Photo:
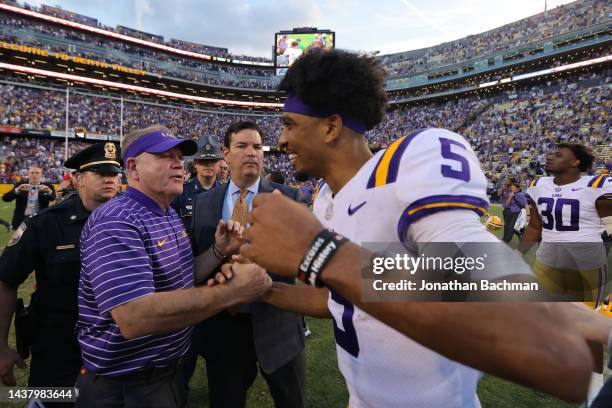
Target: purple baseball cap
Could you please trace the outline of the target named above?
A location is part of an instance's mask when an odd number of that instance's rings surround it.
[[[125,163],[130,157],[135,157],[145,152],[150,153],[160,153],[165,152],[175,147],[179,147],[185,156],[189,156],[195,154],[198,148],[197,143],[190,139],[178,138],[170,133],[168,130],[163,129],[150,132],[141,136],[129,145],[128,148],[123,151],[122,158]]]

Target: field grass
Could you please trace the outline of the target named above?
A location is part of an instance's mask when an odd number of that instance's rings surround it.
[[[309,408],[346,408],[348,400],[348,394],[343,378],[338,369],[331,321],[316,319],[307,319],[313,334],[307,338],[306,346],[307,366],[307,395]],[[521,408],[552,408],[577,407],[517,385],[491,376],[485,376],[477,390],[483,407],[498,408],[504,407]],[[201,358],[191,383],[191,392],[189,398],[189,408],[208,408],[208,392],[206,380],[205,367]],[[261,376],[258,376],[254,386],[250,388],[247,406],[255,408],[265,408],[274,406],[266,385]],[[33,287],[32,275],[19,289],[19,296],[29,300],[29,295]],[[7,220],[11,219],[13,205],[0,201],[0,218]],[[27,370],[17,370],[16,375],[19,386],[27,386]],[[0,250],[2,250],[10,236],[0,226]],[[491,213],[502,216],[500,206],[492,206]],[[0,403],[0,407],[15,408],[18,404]],[[14,331],[11,327],[9,342],[14,346]],[[559,373],[559,377],[563,378],[563,373]]]

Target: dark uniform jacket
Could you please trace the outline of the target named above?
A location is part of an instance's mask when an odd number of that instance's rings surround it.
[[[6,202],[16,201],[13,217],[11,224],[13,229],[17,229],[25,217],[24,213],[27,205],[28,197],[28,192],[16,192],[16,188],[23,184],[28,184],[28,181],[22,181],[15,184],[12,190],[8,191],[2,196],[2,200]],[[46,209],[51,201],[55,200],[55,191],[54,186],[50,183],[40,183],[45,185],[51,189],[51,194],[46,194],[39,190],[38,197],[40,210]]]
[[[292,312],[282,310],[268,304],[260,302],[255,302],[250,305],[250,311],[252,315],[253,335],[255,349],[258,360],[264,372],[270,373],[289,362],[303,350],[305,341],[302,316]],[[192,242],[194,246],[194,256],[199,255],[212,246],[217,225],[222,216],[223,202],[230,183],[226,183],[215,188],[200,196],[195,200],[192,230]],[[268,193],[276,189],[280,190],[282,194],[299,202],[303,201],[301,192],[293,188],[261,179],[259,187],[259,193]],[[208,324],[204,337],[213,335],[224,336],[214,328],[215,318],[203,322]],[[290,284],[294,284],[294,279],[277,275],[270,273],[272,280]],[[208,344],[215,342],[204,338],[204,349],[208,348]]]
[[[193,211],[193,202],[196,196],[209,190],[205,189],[199,182],[197,175],[183,184],[183,192],[170,204],[180,216],[186,231],[190,230]],[[214,184],[210,190],[221,184],[216,180]]]
[[[70,386],[70,380],[74,384],[81,364],[80,351],[76,337],[75,326],[78,315],[77,293],[80,270],[79,240],[81,232],[90,213],[84,208],[78,195],[74,194],[57,204],[24,221],[15,232],[0,258],[0,281],[11,287],[16,288],[26,280],[32,271],[36,272],[36,288],[31,304],[35,318],[33,341],[31,345],[32,358],[29,385],[62,386]]]

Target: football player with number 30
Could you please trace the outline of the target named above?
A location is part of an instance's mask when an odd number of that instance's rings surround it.
[[[607,294],[603,291],[607,281],[607,256],[601,235],[606,225],[608,233],[612,233],[612,179],[603,175],[594,176],[580,175],[592,168],[594,157],[582,144],[562,143],[547,158],[545,169],[551,176],[533,180],[527,192],[530,199],[530,220],[519,247],[520,252],[525,253],[537,242],[541,242],[537,250],[533,270],[548,291],[575,296],[593,308],[598,309]],[[595,347],[595,368],[588,398],[590,404],[603,384],[603,347]]]

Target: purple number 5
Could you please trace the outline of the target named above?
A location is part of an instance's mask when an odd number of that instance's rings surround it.
[[[441,153],[443,158],[455,161],[460,164],[460,170],[456,170],[448,165],[441,165],[441,172],[444,177],[453,178],[468,182],[470,179],[470,170],[468,160],[461,155],[451,151],[452,145],[457,146],[466,151],[466,147],[462,144],[453,140],[445,138],[439,138],[441,145]]]
[[[335,319],[333,319],[334,333],[337,344],[351,355],[358,359],[359,351],[360,350],[355,328],[352,320],[354,312],[354,306],[339,294],[330,289],[331,297],[336,303],[345,306],[342,315],[342,323],[344,330],[340,329]]]

